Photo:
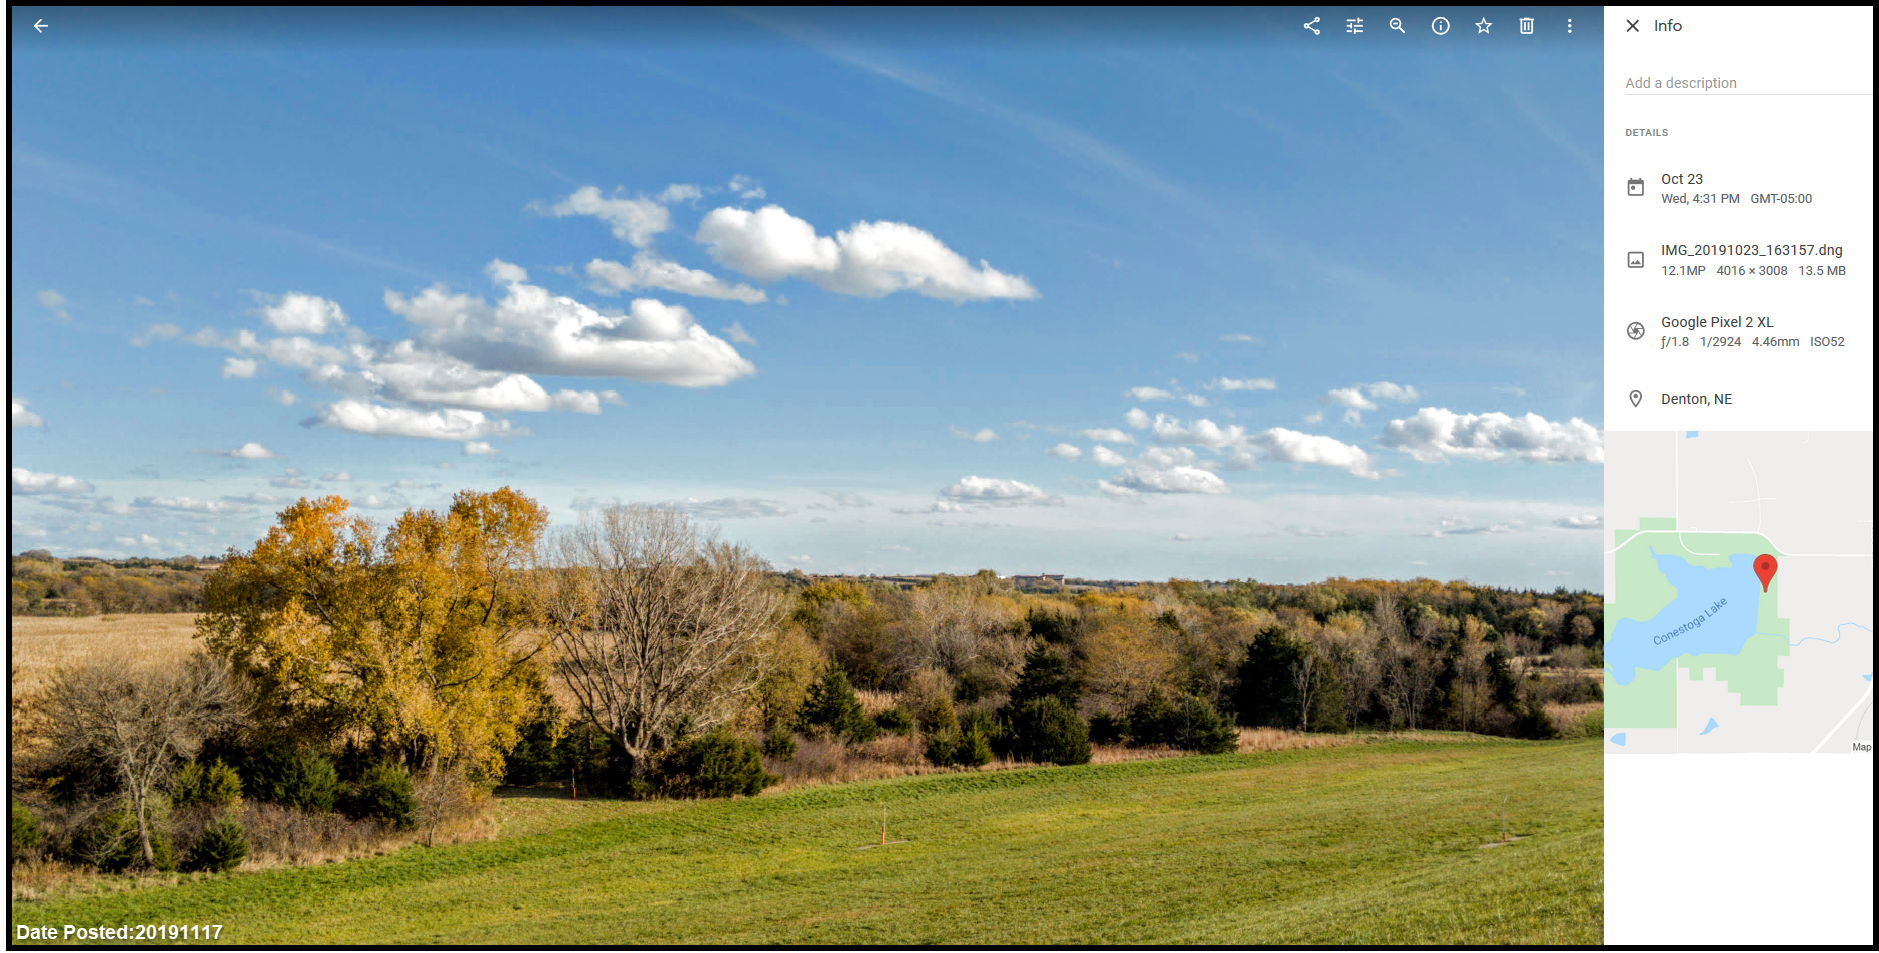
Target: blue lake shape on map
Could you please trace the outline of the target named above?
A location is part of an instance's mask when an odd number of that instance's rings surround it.
[[[1612,743],[1620,746],[1624,746],[1626,742],[1626,734],[1621,732],[1616,734],[1610,739]]]
[[[1753,555],[1733,553],[1728,567],[1710,568],[1695,566],[1678,555],[1654,553],[1652,557],[1677,592],[1676,598],[1650,620],[1620,619],[1614,625],[1606,650],[1607,666],[1615,682],[1623,686],[1632,682],[1637,669],[1656,672],[1680,655],[1689,654],[1739,654],[1747,640],[1755,634],[1761,585],[1752,568]],[[1675,636],[1669,634],[1699,618],[1702,623]],[[1711,606],[1724,598],[1728,602],[1709,615]]]
[[[1709,718],[1706,727],[1698,735],[1706,735],[1715,729],[1719,726],[1715,719]]]

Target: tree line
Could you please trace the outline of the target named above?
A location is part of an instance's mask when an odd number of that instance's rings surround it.
[[[14,816],[55,818],[41,832],[14,836],[99,866],[162,866],[180,856],[215,870],[238,864],[244,800],[404,829],[433,825],[496,783],[582,785],[589,794],[688,797],[759,793],[805,739],[859,746],[901,736],[935,767],[978,766],[995,759],[1068,765],[1090,761],[1092,745],[1119,744],[1219,753],[1237,749],[1239,725],[1313,732],[1442,728],[1544,739],[1555,734],[1547,704],[1594,699],[1599,684],[1583,673],[1603,609],[1595,594],[1517,592],[1450,583],[1334,579],[1311,586],[1148,584],[1117,592],[1022,594],[991,572],[937,578],[912,590],[854,579],[777,574],[747,546],[726,542],[676,509],[617,505],[555,533],[541,504],[507,488],[458,493],[446,510],[411,510],[383,527],[352,512],[343,498],[304,499],[286,509],[250,551],[229,553],[201,584],[200,654],[151,671],[101,664],[60,669],[42,696],[15,701]]]

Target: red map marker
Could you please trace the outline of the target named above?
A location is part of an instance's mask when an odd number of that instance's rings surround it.
[[[1761,582],[1765,594],[1771,580],[1777,571],[1778,565],[1777,560],[1772,555],[1764,554],[1757,556],[1754,565],[1754,570]]]

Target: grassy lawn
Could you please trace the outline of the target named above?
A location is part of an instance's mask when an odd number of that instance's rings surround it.
[[[1602,754],[1599,741],[1534,743],[1458,738],[1061,768],[913,777],[817,787],[732,802],[640,803],[513,798],[503,801],[504,835],[496,841],[400,853],[323,867],[243,873],[90,898],[12,904],[16,924],[221,923],[223,941],[250,944],[806,944],[1051,943],[1203,944],[1602,943]],[[878,838],[883,803],[896,846],[857,851]],[[1509,829],[1525,838],[1495,849],[1504,796]]]

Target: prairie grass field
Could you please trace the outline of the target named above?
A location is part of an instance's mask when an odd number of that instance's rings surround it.
[[[135,661],[140,658],[155,660],[178,657],[193,651],[199,645],[194,637],[195,613],[147,613],[82,616],[10,616],[10,653],[14,669],[13,688],[17,691],[37,687],[56,667],[101,656]]]
[[[18,924],[221,923],[221,942],[244,944],[932,944],[936,943],[1291,944],[1596,944],[1602,941],[1602,756],[1599,740],[1528,742],[1426,732],[1411,739],[1367,734],[1341,746],[1245,753],[1198,756],[1079,766],[939,774],[799,788],[728,801],[603,801],[506,790],[496,810],[502,831],[493,841],[426,848],[324,866],[184,877],[172,885],[11,904]],[[1500,836],[1504,798],[1507,830],[1521,839],[1487,850]],[[892,845],[875,850],[884,806]]]

